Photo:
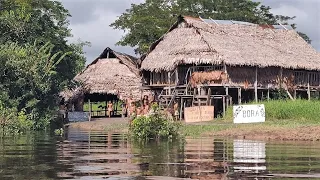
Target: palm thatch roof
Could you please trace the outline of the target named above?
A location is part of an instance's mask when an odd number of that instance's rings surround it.
[[[65,102],[74,102],[79,98],[83,97],[84,93],[84,88],[83,90],[82,86],[78,86],[70,89],[65,89],[65,90],[60,92],[59,95],[60,97],[64,99]]]
[[[89,93],[110,94],[117,95],[121,99],[129,98],[132,94],[132,99],[139,99],[141,95],[140,90],[142,83],[139,67],[140,65],[137,59],[129,55],[121,53],[114,51],[107,47],[102,54],[90,64],[80,73],[73,79],[82,84],[82,89],[85,93]]]
[[[287,29],[277,29],[273,26],[252,24],[248,23],[244,24],[223,24],[209,23],[202,19],[183,16],[180,16],[177,22],[157,41],[152,44],[148,53],[143,60],[141,68],[150,71],[173,70],[178,64],[219,64],[224,63],[233,66],[248,66],[271,67],[269,66],[297,69],[320,70],[320,54],[293,30]]]

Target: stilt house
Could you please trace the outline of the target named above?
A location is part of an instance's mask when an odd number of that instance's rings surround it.
[[[80,73],[73,79],[81,84],[81,86],[73,90],[65,91],[62,94],[66,101],[69,101],[70,103],[75,105],[75,111],[82,111],[83,105],[85,101],[96,102],[113,101],[115,104],[119,100],[125,100],[130,97],[134,100],[139,100],[141,97],[140,89],[142,85],[142,79],[139,68],[140,66],[138,59],[126,54],[121,53],[114,51],[110,48],[106,48],[101,55],[97,58],[91,63]],[[92,116],[100,116],[98,112],[92,112]],[[102,114],[105,114],[105,110],[103,110]]]
[[[298,94],[309,99],[312,92],[319,92],[320,82],[320,54],[293,30],[291,26],[279,25],[258,25],[246,22],[206,19],[180,16],[175,24],[162,37],[152,44],[142,63],[141,69],[144,77],[144,86],[157,92],[162,106],[170,106],[174,101],[178,101],[182,111],[185,106],[206,105],[215,105],[217,111],[222,111],[233,102],[239,104],[245,101],[267,99],[271,97],[273,91],[283,89],[291,98],[295,98]]]

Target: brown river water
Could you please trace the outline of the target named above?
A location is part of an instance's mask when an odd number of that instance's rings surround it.
[[[184,138],[168,142],[152,142],[148,144],[143,144],[130,141],[125,134],[94,132],[85,132],[73,129],[68,129],[63,138],[45,133],[15,137],[7,137],[0,140],[0,180],[13,179],[79,179],[142,180],[148,179],[153,180],[190,179],[294,179],[320,179],[320,142],[271,142],[229,139],[218,139],[205,137],[197,138]]]

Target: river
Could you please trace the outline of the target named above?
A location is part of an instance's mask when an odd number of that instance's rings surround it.
[[[199,138],[183,138],[170,142],[154,142],[145,144],[129,141],[126,135],[114,133],[90,132],[84,132],[74,129],[69,129],[63,137],[55,136],[48,133],[41,133],[16,137],[7,137],[0,140],[0,179],[83,179],[138,180],[151,179],[155,180],[186,179],[243,179],[304,178],[320,178],[320,142],[272,142],[230,139],[218,139],[205,137]]]

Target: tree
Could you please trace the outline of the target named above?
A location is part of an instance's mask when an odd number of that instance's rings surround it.
[[[117,44],[119,45],[135,47],[136,54],[145,54],[151,44],[162,36],[176,20],[178,15],[185,15],[197,17],[230,20],[244,21],[259,24],[275,24],[280,21],[284,24],[289,24],[288,22],[294,19],[296,17],[291,17],[279,15],[275,15],[270,12],[271,8],[263,5],[259,2],[254,2],[250,0],[200,0],[196,2],[193,0],[146,0],[146,2],[138,5],[132,4],[130,9],[128,9],[116,20],[110,26],[116,29],[124,30],[125,34]],[[309,42],[307,35],[301,36]]]
[[[53,52],[73,52],[70,56],[66,57],[57,67],[58,79],[61,82],[72,79],[85,65],[85,59],[82,47],[88,44],[87,42],[81,42],[77,44],[67,44],[67,38],[72,36],[68,27],[69,23],[67,18],[71,15],[68,12],[59,1],[41,0],[0,0],[0,32],[2,35],[0,38],[0,44],[7,42],[14,42],[20,45],[24,45],[24,44],[37,41],[39,46],[46,44],[48,42],[52,43],[54,46]]]
[[[0,70],[0,85],[1,89],[0,98],[0,104],[4,104],[6,108],[18,112],[23,112],[27,114],[29,119],[34,122],[35,128],[42,129],[48,125],[50,118],[45,118],[52,116],[52,113],[55,109],[55,103],[57,92],[56,78],[57,74],[56,69],[57,65],[70,53],[61,53],[63,52],[53,53],[54,46],[52,44],[48,43],[39,48],[37,44],[30,45],[28,44],[22,46],[15,43],[6,43],[1,45],[0,46],[0,61],[1,65]]]
[[[1,65],[0,70],[0,105],[3,105],[2,109],[6,109],[11,112],[23,112],[33,123],[35,128],[40,129],[44,128],[53,117],[53,113],[57,107],[57,98],[58,94],[73,78],[78,72],[82,70],[85,64],[85,59],[83,51],[83,46],[87,45],[87,42],[81,42],[74,44],[69,44],[66,39],[72,36],[68,27],[69,23],[68,18],[71,14],[62,6],[61,2],[48,0],[0,0],[0,61]]]

